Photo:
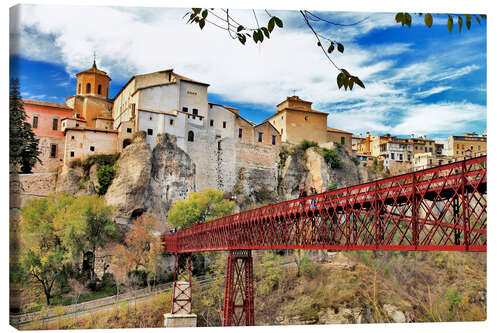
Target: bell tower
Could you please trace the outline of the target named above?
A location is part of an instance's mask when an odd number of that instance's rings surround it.
[[[91,68],[76,74],[77,80],[76,95],[102,97],[100,98],[109,99],[109,84],[111,80],[107,73],[97,68],[95,58],[93,64]]]

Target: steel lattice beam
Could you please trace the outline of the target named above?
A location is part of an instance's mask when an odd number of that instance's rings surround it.
[[[192,258],[191,253],[176,253],[175,260],[174,280],[173,282],[171,314],[184,313],[191,313],[192,305]]]
[[[250,326],[254,326],[254,303],[253,272],[253,264],[250,250],[230,250],[227,260],[225,287],[224,312],[224,326],[239,326],[243,325]]]

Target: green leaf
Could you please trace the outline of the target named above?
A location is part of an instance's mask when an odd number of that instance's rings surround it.
[[[200,19],[199,22],[200,29],[204,29],[203,28],[205,25],[205,20],[204,19]]]
[[[431,14],[427,13],[425,16],[424,20],[426,25],[430,28],[432,26],[433,22],[433,18]]]
[[[466,25],[468,30],[470,30],[471,24],[471,19],[472,19],[470,15],[468,14],[466,14]]]
[[[458,24],[459,32],[461,32],[462,26],[463,21],[461,16],[458,16]]]
[[[208,13],[207,9],[205,9],[202,11],[202,16],[204,20],[207,16],[208,14]]]
[[[243,34],[238,34],[238,39],[241,43],[241,44],[245,45],[246,41],[246,36]]]
[[[334,49],[334,44],[331,42],[329,47],[327,51],[328,53],[332,53]]]
[[[362,81],[357,77],[353,77],[354,81],[354,83],[355,83],[359,86],[363,88],[365,88],[365,87]]]
[[[345,76],[343,82],[343,83],[345,90],[347,90],[349,83],[349,77]]]
[[[344,51],[344,47],[343,44],[337,42],[337,50],[341,53],[345,52]]]
[[[475,15],[476,21],[479,23],[477,24],[481,24],[480,19],[481,18],[477,15]]]
[[[258,36],[257,31],[254,31],[253,34],[253,36],[252,36],[255,43],[257,43],[259,39]]]
[[[451,16],[449,15],[448,14],[448,19],[447,26],[450,33],[451,33],[453,26],[453,20]]]
[[[349,84],[349,88],[352,92],[353,84],[354,86],[354,81],[352,77],[349,79],[349,81],[348,86]]]
[[[192,9],[195,14],[196,15],[197,15],[201,12],[201,8],[192,8]]]
[[[412,18],[410,14],[409,13],[405,13],[405,20],[408,27],[411,27]]]
[[[487,15],[485,14],[480,14],[480,17],[484,19],[487,19]]]
[[[261,29],[258,29],[257,32],[258,40],[261,42],[263,42],[264,36]]]
[[[403,22],[404,18],[404,14],[401,12],[399,13],[397,13],[395,18],[396,22]]]
[[[283,23],[282,22],[278,17],[274,17],[274,20],[276,24],[279,28],[282,28],[283,27]]]
[[[262,27],[261,29],[266,37],[269,39],[270,37],[268,30],[266,27]]]
[[[271,33],[273,31],[275,24],[273,16],[269,21],[268,24],[268,31]]]
[[[319,40],[317,43],[317,46],[321,46],[321,42]]]
[[[337,77],[337,83],[339,90],[343,85],[344,73],[340,72]]]
[[[244,26],[240,25],[237,29],[237,32],[239,32],[245,29]]]
[[[350,77],[351,76],[348,72],[347,70],[343,69],[340,70],[344,73],[345,76]]]

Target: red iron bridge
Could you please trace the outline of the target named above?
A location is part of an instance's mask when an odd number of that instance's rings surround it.
[[[475,158],[327,192],[267,206],[218,219],[172,233],[162,234],[166,252],[176,254],[172,314],[191,311],[191,253],[206,251],[229,251],[226,270],[224,325],[254,325],[253,268],[251,250],[306,249],[363,250],[450,251],[486,251],[487,241],[487,175],[486,156]]]

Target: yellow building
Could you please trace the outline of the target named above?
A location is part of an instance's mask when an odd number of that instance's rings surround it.
[[[332,128],[327,128],[327,136],[328,142],[338,143],[338,144],[342,145],[349,154],[352,154],[352,137],[353,137],[352,133]]]
[[[305,101],[296,96],[290,96],[284,101],[277,105],[277,113],[267,119],[280,133],[282,142],[286,142],[294,144],[298,144],[305,139],[319,143],[323,143],[328,142],[327,123],[327,119],[328,113],[313,110],[311,107],[312,102]]]
[[[457,158],[469,158],[484,155],[487,153],[487,138],[486,134],[480,135],[475,134],[477,133],[464,133],[463,135],[457,136],[451,136],[445,141],[443,150],[443,154]]]

